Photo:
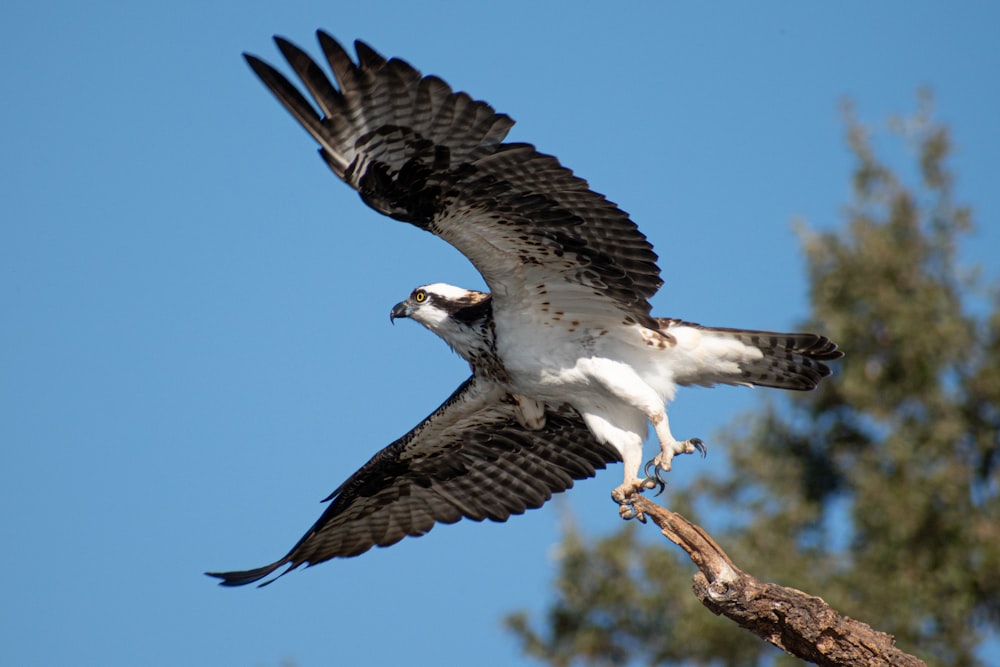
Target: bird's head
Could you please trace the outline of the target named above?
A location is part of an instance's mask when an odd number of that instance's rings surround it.
[[[487,293],[465,289],[441,283],[420,286],[413,290],[407,299],[395,305],[390,312],[390,320],[394,322],[398,318],[409,318],[418,322],[442,338],[457,352],[467,360],[486,343],[485,336],[492,336],[492,330],[485,326],[491,316],[491,296]]]

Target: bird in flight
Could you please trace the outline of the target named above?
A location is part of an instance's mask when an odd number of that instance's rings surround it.
[[[461,251],[481,273],[490,293],[438,283],[418,287],[391,309],[391,319],[410,318],[433,332],[469,363],[472,374],[443,404],[407,434],[378,452],[329,496],[326,510],[286,556],[269,565],[245,571],[207,573],[229,587],[257,582],[287,565],[283,574],[301,565],[353,556],[464,518],[500,521],[533,508],[611,463],[623,463],[623,480],[611,493],[623,518],[643,518],[632,505],[637,493],[660,486],[676,455],[706,451],[700,438],[678,439],[671,432],[665,408],[679,386],[724,384],[809,390],[831,372],[825,362],[843,356],[827,337],[808,333],[779,333],[703,326],[678,319],[653,317],[649,300],[662,284],[653,248],[628,215],[565,167],[530,144],[503,141],[515,121],[433,76],[425,76],[400,58],[386,59],[362,41],[355,42],[356,60],[334,39],[320,30],[319,43],[333,79],[303,50],[279,36],[274,39],[303,90],[257,56],[243,54],[253,71],[320,146],[319,153],[330,169],[376,211],[434,234]],[[660,451],[643,467],[643,443],[651,424]]]

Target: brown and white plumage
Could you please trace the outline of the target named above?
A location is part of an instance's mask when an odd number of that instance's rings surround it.
[[[339,86],[334,87],[320,68],[306,53],[286,40],[275,38],[282,53],[315,101],[313,105],[278,71],[254,56],[246,56],[252,68],[320,145],[320,154],[336,175],[358,191],[367,205],[391,217],[430,231],[456,247],[478,268],[497,301],[537,308],[552,300],[536,287],[542,283],[556,290],[568,313],[590,314],[596,301],[608,310],[614,309],[652,326],[648,300],[662,283],[652,247],[628,216],[556,160],[525,143],[501,143],[515,122],[486,103],[452,90],[436,76],[424,77],[402,59],[385,59],[362,42],[356,42],[358,65],[333,38],[319,31],[319,43]]]
[[[333,80],[305,52],[280,37],[275,41],[312,101],[277,70],[254,56],[245,56],[252,69],[317,142],[325,163],[375,210],[435,234],[459,249],[478,268],[491,292],[483,293],[439,283],[418,288],[392,310],[392,317],[410,317],[442,338],[471,365],[473,376],[419,426],[378,453],[330,496],[330,506],[287,556],[260,569],[212,574],[232,586],[258,581],[285,565],[295,567],[358,554],[463,518],[501,520],[540,504],[609,463],[623,461],[624,480],[612,493],[624,518],[635,516],[629,498],[655,483],[639,478],[643,439],[652,424],[661,451],[650,463],[658,473],[670,469],[673,456],[705,448],[699,439],[677,441],[670,432],[665,406],[680,385],[757,385],[799,390],[811,389],[831,371],[824,363],[842,355],[825,336],[714,328],[652,316],[649,300],[662,284],[651,245],[626,214],[557,161],[528,144],[503,142],[514,121],[398,59],[386,59],[359,41],[356,63],[334,39],[320,31],[320,45]]]
[[[731,346],[733,362],[739,367],[733,372],[707,373],[703,370],[689,375],[678,374],[674,380],[681,385],[697,385],[710,387],[716,384],[730,384],[767,387],[803,391],[814,389],[822,379],[830,374],[830,368],[824,363],[844,356],[828,338],[816,334],[796,333],[791,334],[704,326],[670,318],[657,318],[660,331],[667,334],[681,330],[692,330],[688,335],[700,339],[691,344],[701,344],[700,338],[706,337]],[[759,355],[745,356],[748,351],[759,350]]]

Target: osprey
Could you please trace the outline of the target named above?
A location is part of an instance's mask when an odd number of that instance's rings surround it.
[[[700,438],[678,440],[671,432],[665,407],[680,386],[725,384],[809,390],[831,372],[824,362],[842,355],[824,336],[706,327],[676,319],[652,317],[649,300],[662,284],[650,243],[626,214],[557,161],[528,144],[503,142],[514,123],[510,117],[395,58],[387,60],[361,41],[355,43],[357,62],[328,33],[318,32],[319,43],[336,83],[302,50],[279,36],[275,42],[313,102],[272,66],[251,55],[243,54],[252,69],[320,146],[319,153],[330,169],[376,211],[435,234],[461,251],[483,275],[489,294],[438,283],[419,287],[391,310],[391,319],[411,318],[436,334],[469,363],[472,374],[439,408],[403,437],[377,453],[328,497],[329,507],[287,555],[270,565],[248,571],[208,573],[230,586],[256,582],[288,564],[288,569],[356,555],[464,518],[500,521],[534,508],[610,463],[623,462],[623,481],[611,492],[623,518],[641,517],[631,504],[638,492],[663,485],[661,471],[670,471],[674,455],[706,451]],[[651,424],[660,448],[640,478],[644,439]]]

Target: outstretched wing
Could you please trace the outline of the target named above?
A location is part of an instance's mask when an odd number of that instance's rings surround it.
[[[569,407],[549,408],[545,426],[539,430],[527,430],[515,418],[513,401],[496,384],[473,377],[466,381],[444,404],[406,435],[379,452],[326,499],[330,504],[319,519],[285,557],[269,565],[247,571],[207,573],[222,580],[221,585],[236,586],[256,582],[287,564],[289,571],[303,564],[313,565],[333,558],[356,556],[375,546],[389,546],[408,536],[427,534],[436,523],[454,523],[463,518],[499,521],[544,504],[553,494],[572,488],[573,481],[590,477],[609,463],[621,461],[617,450],[597,442],[576,412]]]
[[[305,52],[278,36],[274,40],[312,99],[315,106],[282,74],[255,56],[243,54],[254,71],[321,146],[320,153],[332,170],[376,210],[436,234],[459,249],[479,270],[495,296],[494,308],[536,308],[541,312],[608,316],[620,321],[622,314],[653,328],[648,300],[662,283],[651,246],[627,215],[550,156],[525,143],[501,143],[514,122],[488,105],[450,87],[438,77],[424,75],[400,59],[386,60],[363,42],[356,42],[357,64],[331,36],[319,31],[319,40],[337,86]]]

